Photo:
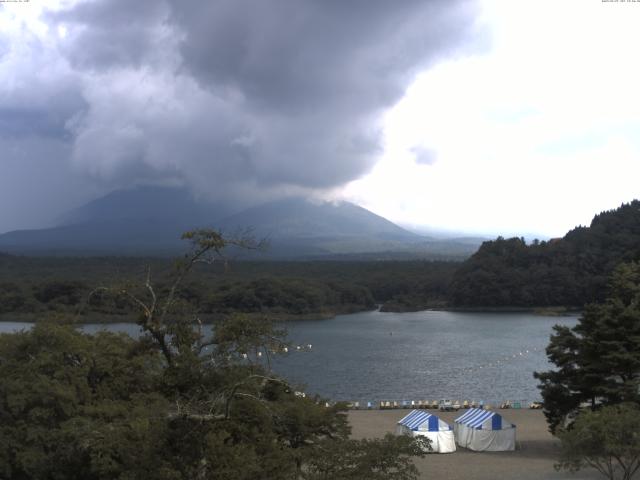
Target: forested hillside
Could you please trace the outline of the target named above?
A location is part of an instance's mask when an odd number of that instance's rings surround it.
[[[596,216],[589,227],[577,227],[563,238],[527,244],[522,238],[499,239],[484,243],[476,253],[464,263],[428,261],[261,261],[232,261],[227,265],[199,265],[188,282],[182,285],[179,295],[186,309],[201,315],[218,315],[236,312],[268,314],[275,318],[292,316],[321,317],[370,309],[381,303],[383,310],[400,311],[454,307],[515,307],[520,308],[560,306],[581,308],[585,303],[602,300],[606,293],[606,278],[619,263],[640,259],[640,201],[636,201]],[[110,257],[22,257],[0,254],[0,313],[5,319],[49,313],[75,313],[81,307],[97,316],[128,316],[135,310],[129,301],[100,293],[87,300],[90,292],[99,287],[142,284],[149,268],[153,279],[161,288],[173,270],[172,261],[160,258]]]
[[[288,318],[292,316],[321,317],[373,309],[377,303],[390,310],[415,310],[445,304],[447,289],[458,263],[421,261],[301,262],[261,262],[233,261],[228,264],[198,265],[188,282],[184,283],[178,293],[185,310],[207,317],[236,312],[268,314],[274,318]],[[20,257],[0,254],[0,318],[37,317],[47,314],[75,314],[81,308],[98,319],[118,321],[135,311],[134,305],[125,298],[110,295],[101,290],[96,291],[88,301],[90,293],[100,287],[116,287],[124,285],[142,285],[149,270],[155,284],[164,289],[173,271],[173,262],[159,258],[107,257],[68,258],[52,257]]]
[[[596,215],[589,227],[578,227],[570,231],[561,239],[540,242],[536,241],[528,245],[520,238],[505,239],[500,237],[496,241],[485,242],[478,251],[457,270],[450,288],[449,301],[454,306],[503,306],[526,307],[551,306],[581,306],[592,301],[602,301],[606,295],[606,278],[619,263],[640,259],[640,201],[635,200],[616,209]]]

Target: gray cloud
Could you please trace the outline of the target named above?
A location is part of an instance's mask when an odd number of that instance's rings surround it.
[[[283,0],[257,3],[246,0],[224,0],[207,4],[205,11],[188,8],[181,2],[173,1],[173,19],[184,33],[180,49],[186,68],[205,89],[214,92],[228,89],[241,95],[243,112],[255,123],[247,126],[254,143],[244,152],[258,167],[256,179],[261,183],[272,184],[282,183],[312,188],[324,188],[339,185],[362,175],[373,165],[380,150],[380,114],[400,99],[414,74],[452,51],[468,38],[474,9],[471,2],[420,1],[390,2],[382,0],[354,1],[311,1]]]
[[[3,79],[0,89],[0,137],[8,138],[29,136],[44,137],[68,137],[69,133],[66,128],[66,122],[73,116],[87,107],[80,90],[81,84],[76,74],[67,68],[64,61],[38,39],[29,34],[13,43],[7,42],[5,55],[0,60],[0,74]]]
[[[448,54],[467,35],[473,12],[472,3],[467,1],[413,0],[392,3],[385,0],[349,1],[315,1],[281,0],[257,3],[250,0],[222,0],[208,3],[203,9],[194,9],[181,2],[170,0],[173,6],[172,18],[182,29],[184,38],[180,48],[187,66],[208,88],[223,85],[240,90],[256,108],[264,107],[288,113],[318,109],[325,110],[329,105],[341,113],[357,108],[361,113],[386,106],[401,96],[411,75],[441,56]]]
[[[437,160],[437,153],[435,150],[431,149],[421,146],[416,146],[411,149],[411,152],[414,156],[415,161],[417,164],[428,165],[433,165]]]
[[[464,51],[477,36],[474,25],[476,8],[474,0],[407,0],[399,3],[382,0],[304,0],[181,2],[174,0],[94,0],[81,2],[65,10],[48,12],[44,19],[53,27],[64,26],[68,33],[51,48],[34,43],[29,49],[30,58],[12,62],[24,69],[21,78],[32,80],[35,70],[48,63],[57,66],[35,83],[37,101],[25,94],[0,88],[0,125],[5,139],[33,136],[57,138],[68,146],[69,157],[56,160],[69,175],[85,175],[99,191],[144,182],[175,182],[187,184],[199,195],[250,202],[288,192],[309,192],[337,187],[368,172],[381,149],[381,114],[399,100],[415,74],[439,60]]]
[[[5,137],[14,138],[23,135],[46,137],[50,136],[57,137],[67,134],[63,122],[57,111],[28,110],[23,108],[5,108],[0,108],[0,136]]]
[[[6,35],[1,32],[0,33],[0,61],[9,53],[10,49],[10,40],[7,35]]]
[[[38,137],[47,137],[59,139],[71,139],[71,133],[68,128],[68,121],[80,112],[87,108],[87,104],[82,97],[74,82],[67,82],[51,83],[35,79],[29,84],[24,84],[17,86],[4,98],[0,97],[0,137],[7,138]]]
[[[66,158],[71,154],[71,145],[67,142],[48,137],[25,137],[17,139],[0,138],[0,233],[9,230],[52,226],[60,213],[76,206],[87,199],[106,192],[85,181],[86,177],[77,174],[67,168]]]
[[[163,56],[164,43],[171,35],[166,23],[169,12],[168,6],[162,0],[138,0],[134,2],[123,0],[91,0],[82,2],[67,10],[49,12],[46,16],[48,21],[65,27],[69,33],[60,43],[61,49],[73,66],[79,69],[130,68],[139,68],[147,64],[155,62]]]

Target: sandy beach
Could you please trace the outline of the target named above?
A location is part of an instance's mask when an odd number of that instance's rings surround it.
[[[478,479],[482,480],[509,479],[528,480],[565,479],[582,480],[603,478],[596,470],[582,471],[576,474],[555,471],[554,464],[557,460],[558,442],[548,431],[544,416],[540,410],[521,409],[498,410],[504,418],[517,426],[517,450],[512,452],[475,452],[458,447],[456,453],[446,454],[431,454],[422,459],[416,459],[416,464],[421,473],[421,478],[430,479],[443,478],[449,480]],[[393,433],[397,421],[407,414],[409,410],[374,410],[366,411],[358,410],[349,412],[349,420],[352,427],[352,437],[357,438],[371,438],[380,437],[387,433]],[[442,412],[438,415],[445,421],[451,423],[461,412]]]

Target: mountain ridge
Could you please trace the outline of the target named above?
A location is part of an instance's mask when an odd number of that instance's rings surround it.
[[[297,198],[287,198],[252,207],[213,223],[224,229],[250,227],[259,233],[279,238],[303,238],[308,237],[319,238],[324,237],[357,236],[376,235],[418,240],[423,237],[408,231],[388,220],[355,204],[344,201],[334,203],[330,202],[314,202]]]
[[[172,187],[139,187],[131,190],[115,191],[69,212],[61,217],[59,225],[51,228],[8,232],[0,236],[0,251],[19,254],[56,255],[176,255],[187,247],[180,239],[182,232],[197,228],[215,228],[229,235],[249,229],[259,238],[265,237],[271,240],[271,248],[259,258],[320,258],[327,255],[355,255],[379,252],[390,254],[397,251],[403,258],[448,257],[462,258],[471,255],[479,243],[438,241],[408,231],[390,221],[350,202],[314,202],[298,197],[277,200],[236,212],[226,208],[194,199],[185,189]],[[235,252],[240,255],[258,259],[255,253]]]

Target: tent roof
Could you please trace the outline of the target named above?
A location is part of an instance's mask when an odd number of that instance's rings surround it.
[[[503,426],[502,416],[496,412],[480,409],[470,409],[462,415],[455,419],[455,423],[464,425],[470,428],[478,429],[501,430]],[[508,423],[504,424],[504,428],[514,428],[515,426]]]
[[[428,412],[417,410],[412,410],[410,413],[397,422],[399,425],[403,425],[416,432],[423,424],[428,424],[428,431],[439,431],[443,427],[449,431],[451,427],[435,415]]]

